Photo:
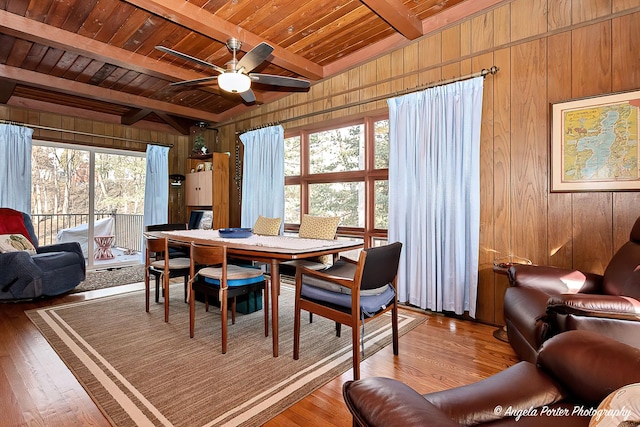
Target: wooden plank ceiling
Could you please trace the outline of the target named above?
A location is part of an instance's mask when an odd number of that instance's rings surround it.
[[[172,82],[202,78],[219,74],[214,69],[158,51],[155,46],[164,46],[224,68],[233,55],[225,44],[232,36],[242,42],[238,58],[264,41],[274,47],[273,52],[254,72],[306,79],[313,83],[416,39],[432,30],[496,4],[498,0],[145,0],[0,0],[0,103],[90,118],[108,118],[126,125],[158,123],[167,124],[180,133],[186,133],[195,121],[204,121],[213,124],[228,120],[254,106],[287,94],[284,89],[252,83],[257,102],[245,103],[240,96],[220,90],[215,81],[200,85],[170,86]]]

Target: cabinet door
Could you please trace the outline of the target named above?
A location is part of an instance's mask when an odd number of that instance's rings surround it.
[[[194,205],[197,198],[197,180],[196,173],[187,173],[185,180],[185,199],[187,205]]]
[[[187,174],[185,179],[186,199],[187,206],[210,206],[212,203],[212,171],[206,171]]]
[[[198,173],[200,182],[199,206],[211,206],[213,198],[213,172],[210,170]]]

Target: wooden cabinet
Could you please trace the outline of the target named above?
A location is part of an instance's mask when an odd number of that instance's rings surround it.
[[[185,181],[185,188],[187,211],[188,218],[193,210],[211,210],[213,214],[212,227],[216,229],[228,227],[229,223],[229,155],[225,153],[213,153],[206,156],[188,159],[187,165],[188,169]]]

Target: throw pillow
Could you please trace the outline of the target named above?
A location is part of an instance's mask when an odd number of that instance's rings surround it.
[[[0,208],[0,234],[21,234],[27,238],[31,243],[31,238],[27,229],[24,223],[23,213],[14,210],[9,208]]]
[[[208,229],[206,230],[212,229],[213,215],[212,211],[205,211],[202,216],[199,226],[200,229]]]
[[[35,248],[31,242],[22,234],[4,234],[0,236],[0,252],[2,253],[20,251],[26,251],[30,252],[35,253]]]
[[[253,230],[253,234],[275,236],[280,234],[281,218],[271,218],[259,216],[254,225]]]
[[[299,237],[304,238],[318,239],[333,240],[335,237],[340,218],[338,217],[323,217],[307,215],[304,215],[299,229]]]

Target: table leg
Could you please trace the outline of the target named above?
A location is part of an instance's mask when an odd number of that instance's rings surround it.
[[[271,259],[271,300],[272,328],[273,350],[273,356],[278,357],[279,346],[278,335],[278,290],[280,286],[279,261],[275,259]]]

